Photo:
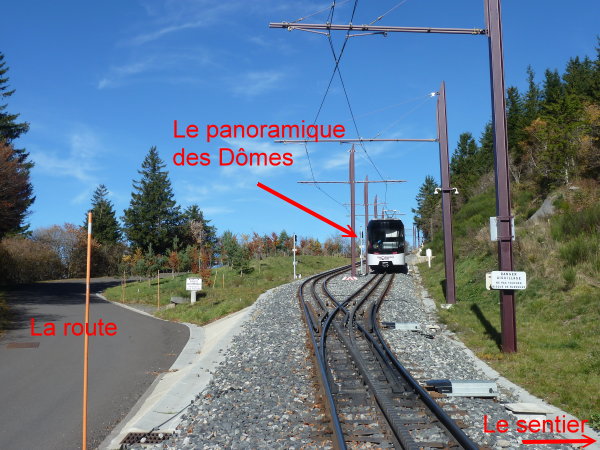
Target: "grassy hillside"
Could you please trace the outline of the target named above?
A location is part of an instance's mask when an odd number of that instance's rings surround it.
[[[190,293],[185,290],[185,279],[191,275],[184,275],[160,280],[160,299],[161,309],[156,315],[166,319],[201,324],[205,324],[218,318],[244,308],[252,304],[260,294],[271,288],[293,281],[292,257],[269,257],[259,261],[254,259],[251,263],[251,272],[243,274],[228,267],[212,269],[212,280],[217,282],[197,294],[197,302],[193,305],[181,305],[171,309],[164,308],[170,301],[171,296],[189,297]],[[127,303],[143,303],[148,305],[157,306],[157,279],[128,284],[124,292],[121,286],[110,288],[105,293],[106,297],[114,301],[122,301],[123,292]],[[347,258],[319,256],[302,256],[298,257],[297,273],[304,277],[349,263]]]
[[[457,304],[453,309],[440,311],[441,317],[477,355],[505,376],[538,396],[582,418],[595,420],[595,426],[600,427],[600,349],[598,337],[600,333],[600,206],[598,202],[600,189],[595,183],[580,183],[576,189],[562,188],[554,202],[557,212],[551,219],[535,224],[525,222],[542,202],[523,188],[514,190],[513,201],[517,234],[514,251],[515,270],[527,271],[528,289],[516,293],[518,353],[507,355],[500,352],[500,309],[498,292],[485,290],[485,273],[497,269],[497,245],[489,241],[488,217],[495,215],[495,201],[492,189],[475,197],[461,208],[454,218],[457,292]],[[427,288],[437,301],[444,301],[441,285],[444,275],[441,239],[438,235],[431,246],[437,255],[430,270],[423,264],[420,270]]]

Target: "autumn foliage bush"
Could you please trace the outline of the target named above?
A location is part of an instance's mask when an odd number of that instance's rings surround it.
[[[0,284],[13,284],[60,278],[64,272],[64,268],[60,259],[56,253],[49,245],[22,237],[16,236],[4,238],[0,244]]]

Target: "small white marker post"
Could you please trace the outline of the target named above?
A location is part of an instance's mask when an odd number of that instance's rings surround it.
[[[196,301],[196,292],[200,290],[202,290],[202,278],[187,278],[186,281],[186,290],[191,291],[191,302],[193,305]]]
[[[364,236],[363,227],[361,226],[360,238],[360,242],[359,246],[360,250],[360,259],[361,265],[360,272],[361,270],[361,275],[366,275],[365,272],[363,263],[364,263]]]
[[[431,268],[431,265],[432,251],[429,247],[427,250],[426,248],[426,254],[428,261],[428,267]]]
[[[293,236],[293,250],[292,248],[293,254],[293,276],[294,280],[297,279],[296,270],[296,264],[297,266],[296,258],[296,254],[297,250],[296,245],[297,237],[295,233]]]

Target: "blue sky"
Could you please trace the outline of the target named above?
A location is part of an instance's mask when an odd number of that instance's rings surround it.
[[[322,238],[337,234],[336,230],[255,187],[258,180],[340,224],[350,223],[342,203],[348,203],[348,185],[322,187],[336,202],[313,187],[296,182],[312,179],[304,147],[276,144],[269,139],[217,139],[207,143],[202,134],[206,124],[293,124],[313,121],[333,69],[333,59],[325,35],[268,28],[268,22],[291,21],[329,6],[327,2],[303,1],[113,0],[93,3],[67,0],[58,2],[9,2],[3,6],[3,25],[0,31],[0,48],[10,69],[10,84],[17,92],[9,99],[8,112],[18,112],[32,127],[16,144],[27,149],[36,164],[31,176],[37,198],[29,218],[32,228],[67,222],[82,224],[94,188],[101,183],[107,186],[119,217],[129,203],[133,181],[149,148],[155,144],[167,166],[177,202],[183,207],[197,203],[220,232],[229,229],[236,233],[286,231]],[[480,36],[398,34],[358,37],[349,40],[340,66],[361,137],[435,138],[435,99],[428,97],[445,79],[447,91],[449,140],[452,151],[460,133],[469,130],[478,138],[491,113],[486,37]],[[503,16],[506,84],[526,89],[526,65],[531,64],[540,83],[546,68],[562,70],[570,56],[594,56],[600,15],[599,1],[503,1]],[[357,177],[405,179],[407,184],[370,186],[370,197],[387,198],[388,208],[404,212],[409,223],[416,193],[428,173],[439,179],[438,148],[436,143],[367,144],[366,149],[374,166],[361,149],[357,150]],[[386,25],[484,28],[483,0],[407,0],[378,23]],[[323,143],[307,146],[316,180],[342,180],[347,178],[347,146]],[[245,148],[247,152],[293,152],[294,164],[288,167],[220,167],[217,163],[219,147]],[[336,77],[319,118],[319,124],[345,124],[349,136],[356,136],[340,83]],[[396,0],[362,1],[358,3],[354,23],[368,23],[400,2]],[[175,167],[171,157],[185,145],[187,151],[211,153],[213,163],[207,167]],[[197,124],[202,132],[198,139],[174,139],[173,120],[183,124]],[[338,2],[334,23],[348,23],[354,1]],[[343,44],[344,32],[333,35],[337,50]],[[305,22],[324,22],[327,12],[312,17]],[[362,185],[356,192],[362,204]]]

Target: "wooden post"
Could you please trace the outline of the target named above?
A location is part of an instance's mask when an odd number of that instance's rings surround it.
[[[87,332],[89,320],[90,300],[91,257],[91,244],[92,222],[92,213],[88,211],[88,224],[87,247],[86,289],[85,300],[84,354],[83,369],[83,397],[82,420],[82,450],[87,450],[87,408],[88,386],[88,365],[89,343],[89,337]]]

